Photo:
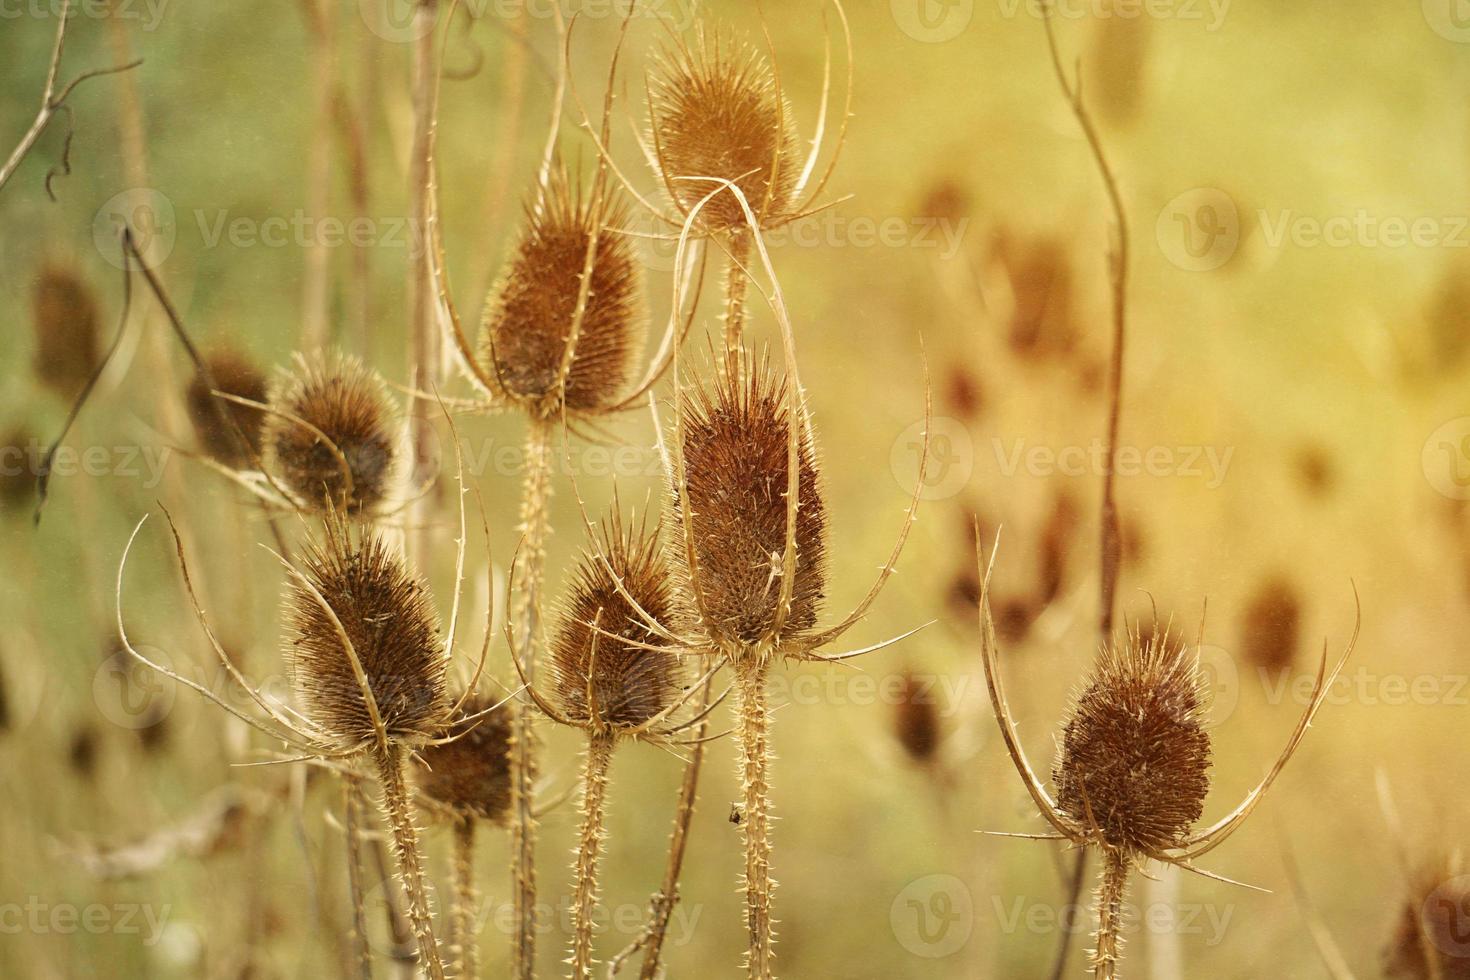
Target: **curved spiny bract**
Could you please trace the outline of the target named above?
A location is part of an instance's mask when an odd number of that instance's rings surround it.
[[[39,380],[64,398],[73,398],[85,385],[98,365],[101,355],[98,332],[98,310],[90,289],[74,272],[60,264],[48,263],[40,271],[32,294],[33,321],[36,337],[35,371]]]
[[[261,455],[265,417],[261,410],[215,397],[201,373],[195,372],[186,387],[186,403],[190,420],[202,451],[218,462],[234,469],[254,468]],[[205,363],[219,391],[258,403],[266,403],[268,396],[268,382],[264,373],[248,358],[233,349],[223,348],[206,356]],[[246,440],[242,448],[236,432]]]
[[[1201,815],[1209,786],[1210,736],[1203,726],[1206,695],[1196,656],[1175,638],[1161,631],[1144,640],[1135,630],[1122,643],[1105,646],[1064,727],[1060,753],[1053,772],[1060,810],[1083,827],[1092,828],[1106,847],[1129,854],[1154,854],[1182,844]]]
[[[376,509],[387,500],[395,481],[398,454],[391,405],[381,379],[354,356],[333,352],[294,356],[292,368],[276,379],[263,427],[266,469],[306,507],[318,508],[325,503],[353,514]]]
[[[502,824],[507,818],[511,800],[510,765],[511,712],[508,708],[477,717],[495,705],[491,699],[479,694],[466,698],[460,717],[474,717],[473,722],[458,721],[449,725],[446,735],[456,740],[423,747],[418,754],[424,764],[417,771],[418,788],[429,798],[447,807],[462,819],[476,819]]]
[[[506,269],[487,302],[478,355],[505,397],[525,405],[533,418],[556,419],[564,406],[569,413],[596,413],[614,405],[631,378],[644,334],[640,268],[630,238],[605,229],[622,221],[625,208],[618,202],[574,192],[564,169],[556,169],[547,185],[544,196],[526,210],[525,226]],[[576,322],[589,244],[596,234],[590,282],[580,323]],[[570,364],[565,363],[569,344],[573,344]]]
[[[651,138],[666,188],[681,213],[688,214],[716,185],[706,180],[680,179],[695,177],[726,179],[739,187],[764,228],[779,224],[793,214],[800,163],[792,111],[778,88],[775,74],[768,60],[749,43],[715,32],[712,37],[702,34],[690,45],[662,54],[649,86]],[[698,221],[708,230],[720,232],[740,230],[747,221],[734,194],[718,194],[701,209]]]
[[[359,682],[351,656],[339,633],[339,624],[359,662],[387,740],[412,747],[441,736],[450,706],[446,682],[447,659],[439,638],[435,611],[425,585],[375,530],[354,531],[340,515],[328,515],[324,536],[308,544],[302,556],[305,577],[320,595],[320,600],[303,582],[293,581],[285,596],[285,653],[303,712],[340,748],[364,747],[380,740],[370,705]]]
[[[687,515],[677,486],[671,496],[675,517],[691,541],[695,567],[691,570],[682,539],[673,550],[674,566],[689,599],[683,612],[696,618],[686,630],[706,639],[712,646],[737,657],[754,648],[777,649],[814,628],[824,594],[827,568],[826,514],[820,490],[816,449],[808,426],[803,425],[798,440],[798,499],[795,511],[796,559],[790,609],[782,622],[779,610],[788,516],[789,408],[785,380],[778,380],[764,360],[748,371],[725,373],[684,393],[680,434],[688,508]]]
[[[601,556],[592,551],[585,553],[561,602],[560,621],[549,648],[553,701],[566,718],[594,733],[632,729],[646,724],[670,708],[680,695],[683,670],[675,653],[645,649],[658,641],[643,615],[658,623],[668,622],[674,605],[673,584],[657,533],[647,534],[624,526],[615,513],[602,527]]]

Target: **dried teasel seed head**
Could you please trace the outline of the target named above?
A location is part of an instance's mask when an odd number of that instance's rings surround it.
[[[501,823],[508,813],[511,801],[511,713],[508,706],[469,722],[459,721],[451,725],[446,734],[458,737],[450,743],[425,746],[419,753],[424,765],[417,769],[417,782],[422,792],[432,799],[447,806],[461,816]],[[481,694],[465,699],[460,718],[474,717],[491,708],[495,702]]]
[[[525,226],[506,269],[487,303],[482,329],[480,355],[489,375],[509,398],[526,403],[535,416],[554,419],[564,406],[573,413],[595,413],[614,404],[630,379],[643,337],[644,317],[640,295],[641,269],[628,236],[608,229],[621,223],[627,210],[620,202],[597,201],[572,190],[564,169],[554,170],[540,205],[528,207]],[[579,325],[576,318],[588,248],[594,232],[597,238],[585,308]],[[578,326],[570,365],[565,363],[574,323]]]
[[[624,729],[637,727],[669,708],[680,694],[684,671],[675,653],[646,649],[644,645],[659,645],[659,637],[650,629],[644,615],[659,623],[669,622],[674,604],[674,585],[655,530],[625,528],[616,513],[601,526],[599,552],[589,549],[579,562],[570,588],[561,600],[559,623],[549,648],[554,701],[565,717],[594,729]]]
[[[33,323],[36,335],[35,371],[39,380],[64,398],[74,398],[90,378],[100,360],[97,307],[91,290],[72,270],[60,264],[48,263],[42,267],[33,292]]]
[[[911,760],[921,764],[931,762],[938,753],[941,737],[938,715],[932,694],[913,670],[905,669],[901,676],[901,685],[893,716],[894,735]]]
[[[446,683],[447,658],[440,642],[435,612],[424,582],[409,569],[401,555],[391,550],[378,532],[368,529],[355,531],[340,514],[328,514],[321,537],[309,543],[302,556],[303,574],[322,598],[293,576],[284,597],[285,651],[295,689],[305,714],[339,746],[348,749],[372,744],[377,734],[342,631],[359,661],[387,736],[400,743],[414,744],[437,737],[445,727],[449,705]]]
[[[1094,829],[1104,845],[1130,853],[1155,853],[1178,844],[1201,815],[1209,786],[1210,738],[1203,726],[1206,694],[1196,655],[1175,638],[1162,631],[1145,640],[1135,630],[1121,643],[1104,647],[1063,731],[1061,750],[1053,771],[1060,809],[1083,826]]]
[[[1244,610],[1241,623],[1243,656],[1250,662],[1267,670],[1280,671],[1289,668],[1295,659],[1299,641],[1301,601],[1295,588],[1284,578],[1273,578],[1263,583]]]
[[[214,396],[201,373],[196,372],[187,386],[186,399],[189,416],[202,450],[218,462],[236,469],[248,468],[260,457],[265,416],[262,411]],[[219,391],[264,404],[269,394],[266,375],[248,358],[234,350],[222,348],[204,358],[210,374]],[[236,434],[236,427],[247,445],[242,447]],[[226,418],[233,420],[233,426],[226,422]]]
[[[335,352],[295,356],[291,370],[278,377],[270,398],[271,412],[266,415],[262,431],[265,467],[306,506],[319,507],[325,502],[353,513],[374,509],[385,501],[393,485],[397,452],[389,399],[380,378],[356,358]]]
[[[1393,980],[1470,980],[1470,938],[1465,934],[1464,924],[1470,913],[1470,877],[1464,874],[1459,857],[1455,856],[1435,863],[1416,874],[1402,904],[1392,935],[1383,953],[1384,975]]]
[[[681,441],[688,508],[685,515],[677,486],[671,500],[676,519],[685,526],[693,548],[695,567],[691,570],[681,534],[672,552],[687,601],[683,611],[697,617],[691,628],[728,651],[802,634],[814,627],[824,592],[827,571],[826,516],[810,428],[798,419],[798,494],[795,521],[796,562],[790,609],[776,636],[788,518],[789,415],[785,380],[778,380],[764,358],[732,378],[725,372],[683,394]]]
[[[662,55],[652,77],[650,89],[651,140],[666,188],[681,211],[687,214],[718,185],[705,181],[679,179],[691,177],[721,178],[737,185],[764,228],[777,224],[792,215],[800,163],[792,111],[780,92],[771,63],[750,44],[717,31]],[[700,210],[699,223],[713,231],[729,231],[746,225],[745,215],[733,194],[719,193]]]

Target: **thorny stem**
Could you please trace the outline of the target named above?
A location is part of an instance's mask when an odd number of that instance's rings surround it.
[[[391,834],[393,846],[409,908],[409,917],[419,950],[421,967],[430,980],[445,980],[445,973],[433,932],[426,882],[424,876],[417,828],[414,824],[410,794],[405,781],[403,751],[395,745],[378,750],[376,761],[383,794],[382,806]]]
[[[739,737],[741,744],[741,779],[743,794],[742,826],[745,840],[745,890],[749,945],[747,957],[748,977],[752,980],[769,980],[773,975],[771,900],[773,885],[770,874],[770,808],[768,774],[769,757],[768,733],[769,717],[765,684],[767,666],[756,655],[735,665]]]
[[[1098,929],[1095,935],[1095,946],[1090,958],[1094,980],[1116,980],[1122,944],[1121,938],[1123,907],[1130,867],[1128,856],[1121,850],[1107,849],[1095,897],[1095,908],[1099,921]]]
[[[367,927],[363,873],[362,839],[363,799],[360,780],[356,775],[348,774],[343,776],[344,806],[344,825],[347,856],[349,895],[352,906],[352,920],[350,941],[356,974],[364,980],[372,980],[371,954],[367,941]]]
[[[474,978],[478,976],[478,938],[476,932],[476,911],[478,904],[474,865],[475,837],[475,817],[465,813],[454,824],[453,876],[454,894],[451,953],[452,961],[452,975],[461,978]]]
[[[726,307],[724,315],[724,345],[725,367],[728,377],[737,380],[740,367],[740,353],[742,349],[745,324],[748,317],[747,309],[748,277],[747,271],[751,247],[749,233],[740,229],[731,235],[728,243],[729,255],[726,273]]]
[[[523,561],[518,590],[513,599],[512,620],[524,665],[525,681],[529,686],[535,680],[536,648],[539,642],[546,541],[549,531],[549,508],[552,462],[551,423],[533,418],[528,432],[526,461],[521,508],[522,553]],[[534,785],[537,775],[535,721],[536,709],[528,698],[516,702],[513,737],[512,832],[515,932],[513,976],[518,980],[531,980],[534,973],[536,932],[535,906],[536,902]]]
[[[435,25],[438,7],[437,0],[418,0],[414,16],[417,37],[413,59],[412,92],[415,125],[409,178],[410,227],[420,230],[427,228],[431,188],[430,157],[436,108]],[[411,328],[409,373],[414,389],[421,392],[435,392],[440,378],[440,348],[433,307],[435,291],[427,237],[412,252],[407,276]],[[409,474],[410,486],[424,486],[432,463],[432,426],[422,406],[415,400],[410,422],[413,465]],[[422,527],[433,502],[431,495],[424,494],[411,509],[411,526]],[[422,560],[428,544],[426,532],[410,534],[408,550],[411,558]]]
[[[593,920],[598,890],[598,863],[602,843],[606,836],[603,824],[607,781],[614,743],[611,734],[594,734],[589,738],[584,766],[583,780],[582,817],[575,868],[575,885],[573,919],[574,933],[571,952],[571,975],[574,980],[592,980]]]

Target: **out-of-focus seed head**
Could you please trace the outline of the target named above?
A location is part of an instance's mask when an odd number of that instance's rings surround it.
[[[369,745],[376,737],[368,705],[333,615],[356,653],[388,737],[404,744],[417,744],[440,735],[447,721],[446,658],[440,642],[434,606],[425,586],[375,530],[354,531],[341,515],[328,515],[322,537],[309,543],[301,559],[304,575],[324,599],[333,616],[303,583],[293,577],[284,596],[285,650],[295,689],[305,714],[343,749]]]
[[[1274,578],[1265,582],[1251,599],[1242,616],[1242,652],[1249,662],[1261,668],[1278,671],[1288,669],[1295,659],[1298,646],[1301,614],[1301,601],[1295,588],[1285,578]]]
[[[41,270],[33,291],[33,323],[36,335],[35,371],[40,381],[64,398],[71,399],[77,395],[95,370],[100,360],[97,307],[91,290],[72,270],[61,264],[47,263]]]
[[[905,669],[901,676],[902,683],[893,714],[894,735],[909,757],[917,763],[929,763],[937,755],[941,739],[938,715],[931,691],[911,670]]]
[[[770,227],[789,217],[796,206],[795,187],[800,168],[792,111],[779,90],[770,62],[749,43],[714,32],[662,56],[653,73],[650,90],[651,140],[666,188],[681,211],[687,214],[718,185],[705,180],[683,180],[690,177],[721,178],[738,186],[763,227]],[[729,193],[720,193],[704,206],[697,219],[703,227],[716,232],[740,228],[747,223],[739,202]]]
[[[640,292],[640,267],[628,236],[607,229],[620,224],[627,210],[619,203],[599,203],[572,191],[565,171],[559,168],[552,173],[541,207],[527,207],[525,228],[504,273],[487,303],[481,339],[481,359],[505,396],[527,404],[534,415],[555,419],[563,405],[572,413],[595,413],[616,403],[630,377],[643,338],[644,318]],[[598,232],[589,290],[563,392],[559,385],[576,315],[588,248],[594,232]]]
[[[30,503],[35,492],[37,460],[32,448],[38,446],[32,434],[24,427],[16,427],[0,437],[0,510],[8,512],[18,512]]]
[[[424,765],[416,770],[418,785],[427,796],[449,807],[459,815],[501,823],[508,814],[511,800],[511,730],[510,709],[502,708],[472,722],[459,721],[452,725],[446,735],[459,737],[452,742],[426,746],[419,753]],[[461,717],[473,717],[491,708],[494,702],[486,696],[477,695],[466,698]]]
[[[397,456],[392,415],[386,390],[378,376],[355,358],[337,353],[295,356],[291,370],[279,376],[269,401],[274,411],[266,416],[262,431],[266,468],[307,507],[322,507],[326,503],[353,513],[373,510],[386,500],[393,485]]]
[[[1155,852],[1178,845],[1201,815],[1209,786],[1210,737],[1202,725],[1207,697],[1196,657],[1177,639],[1160,632],[1145,640],[1133,631],[1122,643],[1104,647],[1064,729],[1061,750],[1053,772],[1060,810],[1085,827],[1095,828],[1104,844],[1130,853]]]
[[[550,647],[554,703],[567,718],[593,729],[629,729],[643,724],[676,703],[684,673],[676,654],[642,647],[662,644],[638,610],[657,623],[670,622],[674,604],[674,585],[656,533],[624,527],[615,513],[601,528],[601,558],[592,549],[584,553],[561,605],[559,622]]]
[[[790,609],[776,636],[787,533],[789,426],[786,381],[777,379],[767,361],[761,360],[732,380],[724,372],[684,393],[681,431],[688,513],[675,486],[671,501],[677,521],[682,522],[693,545],[695,567],[691,571],[681,532],[671,552],[688,601],[680,605],[697,619],[688,626],[718,647],[736,650],[766,641],[775,643],[813,629],[824,594],[827,569],[826,515],[810,428],[797,419],[799,492],[795,518],[796,562]]]
[[[1470,915],[1470,877],[1464,874],[1458,859],[1439,862],[1417,874],[1403,902],[1392,934],[1383,954],[1384,975],[1395,980],[1470,980],[1470,939],[1463,926]]]
[[[201,374],[196,372],[187,386],[186,399],[190,419],[202,450],[218,462],[236,469],[248,468],[260,457],[265,416],[262,411],[214,396]],[[219,391],[264,404],[268,396],[268,383],[265,374],[249,359],[236,351],[226,348],[213,352],[204,360]],[[236,427],[249,449],[241,446],[235,432]],[[233,420],[233,427],[226,422],[226,418]]]

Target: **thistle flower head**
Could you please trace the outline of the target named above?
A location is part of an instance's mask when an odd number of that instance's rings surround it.
[[[371,712],[353,661],[354,653],[388,739],[411,745],[434,738],[443,731],[449,706],[446,688],[447,659],[440,642],[432,601],[424,584],[374,530],[354,531],[343,516],[329,513],[321,539],[310,542],[302,558],[306,583],[293,579],[284,599],[285,652],[297,694],[306,716],[343,749],[364,745],[378,738]]]
[[[765,228],[779,223],[793,214],[800,166],[792,112],[780,92],[771,63],[749,43],[716,33],[663,56],[653,75],[650,93],[651,138],[666,187],[681,211],[686,214],[717,186],[707,181],[680,179],[692,177],[719,178],[737,185]],[[711,199],[699,213],[703,226],[714,231],[729,231],[747,224],[739,203],[733,195],[724,192]]]
[[[690,627],[718,647],[737,649],[796,636],[813,629],[824,594],[827,567],[826,516],[817,469],[817,456],[808,425],[790,417],[785,380],[778,380],[764,359],[732,379],[725,372],[683,394],[681,434],[685,495],[675,486],[672,504],[693,549],[693,567],[681,536],[672,554],[688,600],[683,611],[698,618]],[[796,558],[790,608],[783,621],[779,611],[788,523],[789,425],[800,425],[797,442],[798,495],[795,510]]]
[[[394,480],[396,448],[389,400],[381,380],[357,359],[340,353],[296,355],[291,370],[277,378],[262,431],[266,468],[306,506],[319,507],[326,503],[353,513],[373,509],[386,500]]]
[[[1105,845],[1130,853],[1156,853],[1178,845],[1201,815],[1209,787],[1210,739],[1202,723],[1207,697],[1196,658],[1179,640],[1160,630],[1145,640],[1134,630],[1120,643],[1104,647],[1063,731],[1061,750],[1052,775],[1058,789],[1058,808],[1082,826],[1094,828]]]
[[[554,419],[564,406],[573,413],[594,413],[613,405],[629,380],[642,338],[643,318],[639,269],[629,237],[606,229],[619,223],[625,210],[621,203],[586,198],[571,189],[565,170],[554,170],[540,204],[527,208],[525,228],[504,273],[487,304],[481,339],[481,358],[506,397],[528,404],[533,414]],[[597,237],[591,271],[591,282],[579,323],[577,316],[588,249],[594,233]]]
[[[95,370],[100,360],[97,305],[88,286],[67,266],[49,262],[41,270],[33,291],[33,323],[36,335],[35,371],[40,381],[68,400],[77,395]]]
[[[674,705],[681,690],[682,669],[676,654],[645,648],[659,643],[645,616],[656,622],[668,621],[674,602],[673,582],[656,533],[625,527],[615,513],[602,527],[600,554],[589,550],[579,563],[571,586],[561,603],[560,620],[550,648],[554,700],[564,717],[590,728],[632,729],[644,724]]]
[[[418,786],[429,797],[449,807],[459,815],[500,823],[508,815],[511,799],[511,723],[509,710],[496,710],[469,723],[462,720],[451,725],[448,734],[457,737],[454,741],[424,747],[419,753],[424,765],[418,769]],[[474,695],[465,700],[461,717],[474,717],[490,709],[494,703],[484,696]]]
[[[252,467],[252,460],[260,457],[265,416],[260,410],[215,397],[201,373],[196,372],[187,386],[186,402],[190,419],[202,450],[212,458],[231,468],[240,469]],[[263,404],[268,396],[268,383],[265,375],[251,360],[233,349],[222,348],[207,356],[205,362],[217,390]],[[244,437],[246,447],[241,446],[236,433]]]

